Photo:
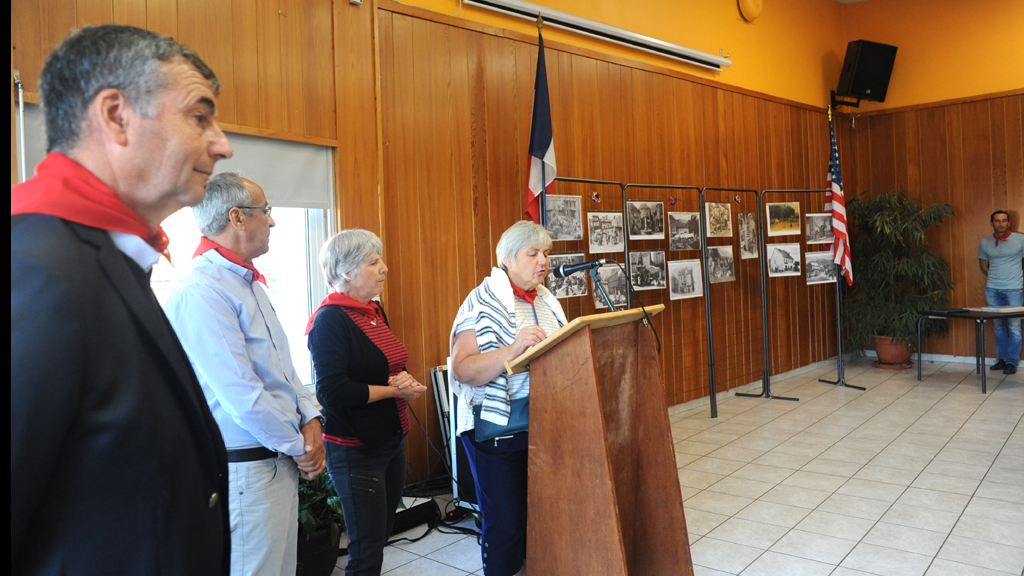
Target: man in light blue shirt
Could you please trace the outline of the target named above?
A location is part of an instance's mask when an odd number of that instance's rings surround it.
[[[290,574],[295,572],[298,519],[298,475],[312,480],[324,467],[324,450],[321,435],[321,416],[293,367],[288,341],[264,288],[265,280],[251,261],[269,250],[269,233],[274,224],[264,191],[256,184],[230,172],[211,177],[206,185],[206,198],[193,209],[196,222],[203,235],[189,274],[179,281],[166,306],[167,314],[192,363],[229,453],[229,507],[232,539],[231,575]]]
[[[990,218],[994,234],[981,240],[979,248],[979,259],[982,272],[987,275],[986,298],[989,306],[1022,306],[1024,299],[1024,235],[1012,233],[1010,229],[1009,213],[1000,210],[993,213]],[[994,320],[993,324],[997,342],[998,360],[989,370],[1002,370],[1006,374],[1014,374],[1020,361],[1022,338],[1021,320]]]

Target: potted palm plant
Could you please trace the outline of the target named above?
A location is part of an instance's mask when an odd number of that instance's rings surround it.
[[[949,302],[949,292],[953,286],[947,263],[928,246],[926,230],[943,224],[956,215],[951,205],[944,202],[925,203],[900,191],[869,198],[862,194],[852,199],[847,206],[848,214],[854,233],[852,252],[855,281],[845,302],[842,319],[848,329],[845,339],[846,347],[860,353],[874,341],[881,367],[903,368],[909,366],[910,348],[916,333],[916,323],[922,312],[944,306]],[[943,337],[949,332],[946,320],[926,320],[922,327],[922,338],[935,334]]]
[[[341,504],[329,475],[326,469],[311,481],[300,478],[299,490],[298,565],[297,576],[330,576],[337,564],[341,531],[344,527],[344,518]]]

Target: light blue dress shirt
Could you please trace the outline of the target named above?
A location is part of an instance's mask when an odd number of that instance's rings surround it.
[[[191,272],[178,282],[165,307],[165,311],[188,355],[228,449],[263,447],[296,457],[304,454],[305,450],[301,427],[320,414],[294,369],[286,336],[262,284],[252,281],[252,272],[227,260],[213,249],[193,259]]]

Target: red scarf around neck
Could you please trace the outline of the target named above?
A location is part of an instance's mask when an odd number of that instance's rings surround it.
[[[265,277],[255,268],[254,264],[245,262],[234,252],[203,236],[196,250],[193,255],[193,259],[210,250],[215,250],[223,257],[230,262],[237,265],[252,271],[253,275],[252,280],[262,282],[265,286],[268,285]]]
[[[510,280],[514,295],[526,301],[531,304],[533,304],[537,296],[537,291],[536,289],[529,291],[523,289]]]
[[[357,301],[345,294],[335,292],[331,292],[323,300],[310,317],[306,327],[305,334],[308,335],[313,325],[314,320],[319,310],[325,306],[332,305],[336,305],[351,309],[363,316],[372,322],[383,320],[380,310],[372,300],[368,305]]]
[[[11,215],[26,214],[40,214],[53,216],[90,227],[136,235],[140,237],[155,250],[170,260],[168,236],[159,225],[154,230],[134,211],[121,200],[113,190],[82,165],[59,152],[51,152],[36,168],[34,177],[11,188]]]
[[[993,232],[993,236],[995,239],[995,245],[997,248],[1000,241],[1008,241],[1009,236],[1013,233],[1008,229],[1003,235],[999,235]]]

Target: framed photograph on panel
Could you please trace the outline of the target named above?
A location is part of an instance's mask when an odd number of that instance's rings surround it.
[[[733,235],[731,216],[731,204],[723,202],[706,202],[705,206],[709,238],[716,237],[732,237]]]
[[[666,264],[664,251],[639,251],[630,253],[630,274],[633,287],[636,291],[662,289],[666,288]]]
[[[700,220],[699,213],[695,212],[669,212],[668,216],[670,240],[669,250],[701,250]]]
[[[624,252],[624,236],[623,217],[621,212],[589,212],[587,216],[590,239],[590,253],[599,253]]]
[[[664,207],[663,202],[645,201],[628,201],[627,206],[629,233],[630,239],[645,240],[657,240],[665,238]]]
[[[800,231],[800,207],[799,202],[779,202],[775,203],[766,203],[767,229],[767,236],[771,237],[789,235],[798,235]]]
[[[832,213],[808,213],[805,218],[806,234],[806,244],[831,244],[835,241],[832,227]]]
[[[726,245],[722,246],[708,246],[708,265],[709,283],[731,282],[736,280],[735,269],[735,265],[732,245]]]
[[[570,275],[564,278],[556,278],[552,272],[558,267],[564,265],[578,264],[584,262],[584,253],[568,253],[566,254],[550,254],[549,259],[550,265],[548,278],[550,290],[556,298],[563,298],[585,296],[587,292],[586,274],[580,273]]]
[[[801,262],[800,245],[796,243],[790,244],[770,244],[766,246],[766,251],[768,260],[767,265],[769,277],[799,276],[801,273]]]
[[[703,284],[701,274],[701,261],[697,259],[668,262],[669,287],[671,300],[693,298],[703,296]]]
[[[598,269],[598,276],[603,286],[614,306],[623,306],[627,304],[626,279],[622,268],[613,264],[602,266]],[[592,286],[592,294],[594,298],[595,308],[608,308],[600,291],[596,286]]]
[[[739,236],[741,259],[757,259],[759,255],[757,239],[757,230],[756,215],[752,213],[738,213],[738,220]]]
[[[829,283],[836,283],[837,277],[836,266],[833,259],[833,252],[830,250],[826,251],[805,252],[806,280],[807,285]]]
[[[553,241],[578,241],[583,239],[581,196],[546,195],[546,203],[547,229]]]

